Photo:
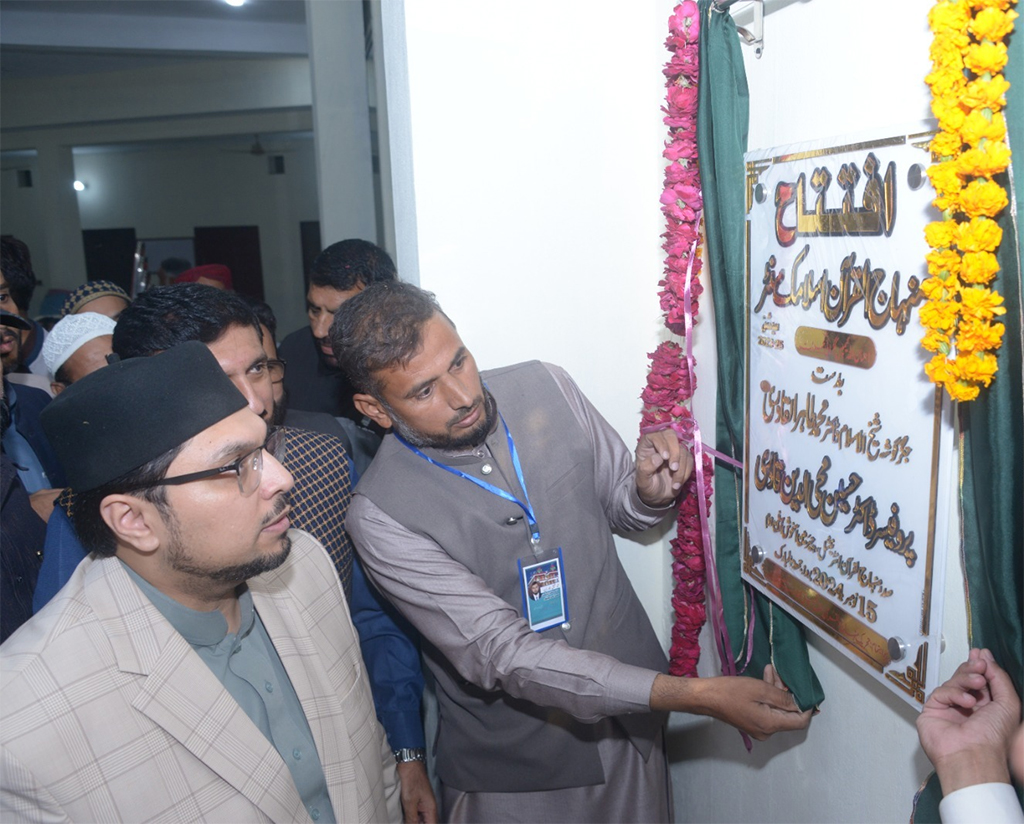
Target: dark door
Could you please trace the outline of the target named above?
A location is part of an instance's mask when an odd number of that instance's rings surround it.
[[[322,250],[320,227],[320,221],[302,221],[300,225],[300,232],[304,285],[304,290],[308,291],[310,274],[312,263]]]
[[[82,230],[87,280],[110,280],[131,294],[136,242],[135,228]]]
[[[195,265],[224,264],[231,270],[234,291],[260,299],[264,298],[263,280],[258,226],[230,226],[226,227],[194,227]]]

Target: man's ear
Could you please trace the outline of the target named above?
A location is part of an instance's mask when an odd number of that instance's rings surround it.
[[[159,548],[163,522],[156,508],[152,503],[128,494],[114,494],[104,497],[100,504],[100,514],[119,542],[126,544],[145,554],[151,553]]]
[[[366,394],[356,393],[353,397],[353,401],[358,411],[375,422],[383,429],[390,429],[392,426],[392,419],[383,406],[377,399],[370,395]]]

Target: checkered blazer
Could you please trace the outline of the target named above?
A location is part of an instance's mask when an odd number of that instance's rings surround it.
[[[286,764],[206,665],[141,592],[115,557],[84,560],[59,595],[0,648],[0,821],[59,822],[158,821],[287,822],[310,821]],[[292,530],[293,551],[281,568],[249,580],[254,602],[304,708],[323,766],[332,803],[338,822],[399,821],[401,816],[394,760],[375,715],[356,637],[335,571],[323,550],[308,534]]]
[[[290,494],[292,505],[290,517],[292,526],[308,532],[324,546],[334,564],[346,595],[346,601],[351,601],[353,546],[344,525],[352,493],[352,481],[346,453],[342,441],[334,436],[307,430],[285,427],[286,437],[283,464],[293,476],[295,482]]]

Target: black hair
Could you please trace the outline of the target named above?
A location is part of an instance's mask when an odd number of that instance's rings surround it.
[[[191,263],[186,259],[175,257],[170,257],[161,261],[159,268],[172,277],[179,275],[193,267]]]
[[[23,312],[27,312],[37,281],[32,267],[29,249],[25,243],[9,235],[0,238],[0,268],[15,305]]]
[[[433,294],[408,283],[397,282],[372,284],[344,303],[335,315],[329,334],[331,345],[340,365],[357,391],[379,398],[382,387],[375,373],[393,366],[407,364],[421,347],[422,327],[436,314],[443,314]]]
[[[185,283],[147,290],[121,313],[114,331],[112,343],[113,352],[123,359],[149,356],[185,342],[195,340],[208,344],[216,341],[230,327],[236,325],[252,327],[262,342],[262,333],[258,320],[251,307],[235,293],[196,283]]]
[[[66,387],[71,385],[72,382],[67,370],[67,361],[65,360],[53,375],[53,381],[62,384]]]
[[[129,494],[152,503],[163,517],[171,515],[166,496],[166,486],[145,486],[163,479],[169,466],[186,445],[187,441],[171,449],[154,459],[112,481],[90,490],[76,494],[72,514],[74,529],[83,547],[88,551],[107,557],[116,554],[117,544],[116,537],[101,515],[100,508],[103,498],[113,494]]]
[[[396,281],[398,277],[394,262],[385,250],[368,241],[359,239],[348,239],[334,243],[322,251],[314,260],[310,270],[310,283],[316,286],[333,288],[339,291],[350,291],[358,286],[368,286],[374,283]]]
[[[277,327],[277,322],[276,317],[272,308],[269,304],[262,300],[248,295],[239,295],[249,306],[255,315],[259,323],[268,329],[272,337],[276,339]]]

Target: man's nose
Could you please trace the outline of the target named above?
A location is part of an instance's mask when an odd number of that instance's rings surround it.
[[[265,497],[270,498],[279,493],[291,490],[294,485],[294,480],[292,475],[276,457],[264,450],[263,459],[263,467],[260,488]]]
[[[314,338],[321,339],[327,338],[333,316],[328,313],[322,312],[311,319],[311,327]]]
[[[476,399],[476,395],[469,386],[463,384],[462,381],[453,378],[446,388],[449,406],[453,409],[461,409],[471,406]]]
[[[233,378],[232,382],[239,390],[245,398],[249,409],[254,412],[262,418],[265,417],[268,412],[258,394],[247,380],[244,378]]]

